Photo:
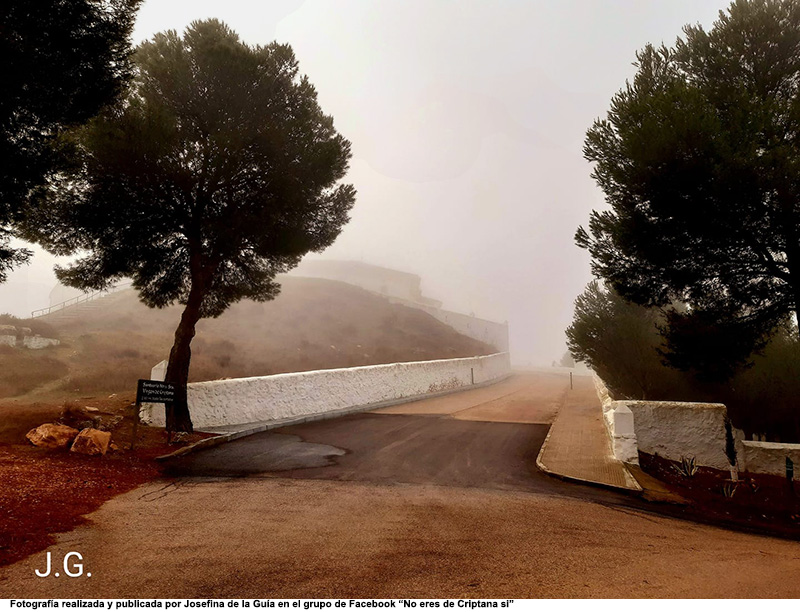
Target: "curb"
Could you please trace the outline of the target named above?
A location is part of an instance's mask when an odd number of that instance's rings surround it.
[[[510,373],[493,380],[429,394],[422,394],[378,402],[366,405],[351,407],[333,411],[241,425],[243,429],[209,438],[204,439],[170,453],[155,458],[156,461],[164,461],[216,446],[258,433],[287,426],[315,421],[335,418],[359,412],[365,412],[391,406],[423,400],[486,387],[500,383],[510,378],[514,375]],[[199,430],[205,433],[214,433],[216,432]]]
[[[550,476],[569,482],[593,486],[626,494],[640,497],[643,493],[643,489],[636,479],[630,473],[623,463],[623,467],[630,478],[636,484],[636,488],[624,487],[603,482],[590,480],[563,474],[551,470],[543,463],[542,458],[549,442],[551,434],[553,429],[552,424],[536,458],[536,465],[538,469]]]

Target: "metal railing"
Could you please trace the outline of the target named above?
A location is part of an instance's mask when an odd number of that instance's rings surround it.
[[[51,314],[55,312],[59,312],[71,307],[82,304],[115,292],[128,287],[132,285],[132,281],[128,280],[112,285],[108,288],[85,293],[55,305],[45,308],[32,311],[31,318],[37,318]]]

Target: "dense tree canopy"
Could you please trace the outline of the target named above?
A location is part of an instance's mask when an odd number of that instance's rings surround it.
[[[583,293],[576,299],[573,322],[566,331],[569,351],[574,358],[587,364],[620,395],[641,398],[651,398],[662,381],[664,368],[659,353],[662,343],[657,327],[663,320],[657,309],[641,307],[631,303],[595,281],[588,285]]]
[[[57,139],[64,129],[83,123],[116,98],[125,85],[130,74],[130,35],[140,0],[5,0],[0,7],[0,160],[0,282],[12,267],[27,260],[29,251],[10,247],[9,238],[13,233],[13,225],[31,190],[44,182],[48,174],[62,169],[71,162],[71,148]]]
[[[134,56],[137,71],[128,100],[95,119],[78,137],[85,157],[80,172],[63,178],[49,193],[48,204],[27,220],[31,235],[54,252],[67,253],[85,249],[88,254],[57,274],[62,281],[81,288],[99,288],[122,277],[130,277],[144,302],[158,308],[177,301],[186,305],[169,360],[166,380],[178,384],[178,400],[168,413],[167,426],[173,430],[192,430],[185,397],[191,342],[199,317],[218,316],[230,305],[240,299],[270,300],[279,292],[273,277],[294,267],[305,253],[329,247],[347,221],[356,194],[352,186],[338,184],[348,169],[351,144],[334,130],[332,119],[321,112],[313,86],[301,75],[289,45],[247,46],[225,24],[211,20],[193,23],[181,37],[170,30],[141,45]]]
[[[725,328],[677,331],[689,335],[699,356],[690,367],[668,367],[665,357],[671,361],[681,356],[670,354],[669,339],[659,332],[670,323],[663,309],[641,307],[622,298],[596,280],[576,299],[573,320],[567,331],[569,350],[575,357],[587,363],[603,380],[616,398],[701,402],[721,402],[726,406],[735,426],[743,429],[749,434],[767,434],[769,441],[800,442],[800,413],[797,409],[797,398],[800,394],[800,342],[796,325],[790,323],[779,327],[759,353],[752,356],[752,367],[721,371],[728,366],[717,357],[726,350],[737,351],[738,335]],[[692,325],[705,325],[701,319]]]
[[[580,228],[576,236],[577,243],[591,252],[595,274],[603,278],[623,296],[643,305],[689,304],[688,312],[672,314],[671,328],[726,326],[727,333],[740,334],[733,359],[740,361],[800,305],[800,2],[789,0],[735,0],[708,33],[700,26],[686,26],[685,35],[673,48],[648,46],[638,54],[637,75],[613,99],[606,119],[596,121],[587,134],[584,156],[596,165],[593,174],[612,209],[593,213],[587,230]],[[692,353],[677,346],[682,340],[676,335],[675,348],[686,356]]]

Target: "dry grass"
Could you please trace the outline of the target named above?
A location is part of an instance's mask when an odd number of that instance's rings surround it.
[[[58,357],[51,354],[37,354],[31,351],[4,346],[0,346],[0,397],[12,397],[26,394],[67,373],[69,368],[64,361]]]

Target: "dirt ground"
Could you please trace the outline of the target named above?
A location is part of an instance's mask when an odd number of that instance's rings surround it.
[[[406,406],[411,415],[367,414],[360,417],[362,428],[354,431],[355,416],[288,428],[263,441],[281,440],[279,453],[269,444],[242,451],[239,460],[256,468],[231,474],[203,472],[156,480],[108,501],[79,528],[59,536],[50,551],[56,568],[69,550],[82,554],[86,576],[37,578],[33,572],[46,566],[41,552],[0,571],[0,597],[530,597],[799,597],[800,548],[795,542],[732,531],[658,515],[624,502],[625,497],[536,475],[531,460],[547,426],[502,419],[503,393],[511,415],[518,410],[514,392],[497,384],[497,396],[477,402],[474,395],[458,408],[478,410],[484,403],[494,404],[497,423],[458,419],[457,396],[449,396],[450,414],[438,400],[439,413],[428,416],[418,407]],[[279,471],[274,461],[328,453],[347,438],[353,441],[332,459]],[[529,406],[534,420],[564,399],[564,380]],[[512,475],[510,482],[498,482],[498,471]],[[247,439],[218,448],[230,452]],[[481,453],[508,455],[491,462]]]
[[[673,492],[690,501],[694,507],[700,509],[708,519],[721,524],[734,524],[761,531],[766,531],[800,541],[800,486],[795,482],[774,475],[741,473],[738,481],[733,482],[728,471],[721,471],[710,468],[701,467],[691,476],[680,469],[680,463],[640,452],[640,462],[642,469],[657,478]]]
[[[69,531],[86,521],[84,517],[112,498],[160,476],[160,466],[153,458],[175,450],[175,446],[167,445],[164,430],[139,426],[135,451],[129,451],[132,435],[131,411],[127,408],[132,398],[115,396],[110,398],[88,397],[78,405],[90,405],[99,409],[105,414],[115,414],[126,418],[112,430],[112,441],[120,450],[101,456],[87,456],[65,451],[53,451],[34,447],[26,441],[25,434],[31,429],[45,422],[55,422],[60,418],[64,405],[53,402],[39,402],[31,405],[9,402],[0,403],[0,531],[0,566],[7,565],[46,548],[54,542],[54,534]],[[206,436],[197,434],[187,439],[186,444]]]
[[[50,550],[57,565],[67,551],[79,551],[90,578],[36,578],[33,569],[43,570],[46,557],[41,553],[0,571],[0,597],[304,597],[482,597],[505,598],[538,597],[799,597],[800,550],[797,543],[738,533],[577,499],[527,493],[429,485],[395,485],[275,478],[158,481],[116,498],[91,515],[91,523],[63,536]]]

